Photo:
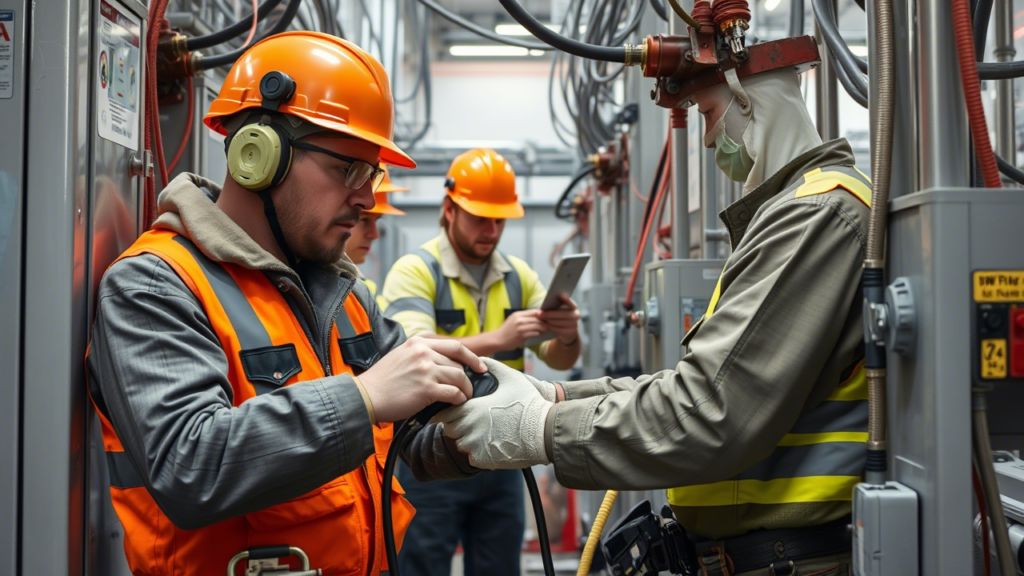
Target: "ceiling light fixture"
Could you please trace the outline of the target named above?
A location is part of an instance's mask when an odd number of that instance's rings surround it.
[[[449,47],[449,52],[452,56],[475,57],[506,57],[527,56],[530,51],[526,48],[513,46],[495,45],[454,45]]]

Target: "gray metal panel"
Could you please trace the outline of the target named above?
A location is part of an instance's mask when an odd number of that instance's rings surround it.
[[[90,321],[94,315],[98,285],[106,269],[138,236],[141,226],[143,179],[129,175],[128,166],[133,153],[129,148],[100,137],[94,113],[89,130],[92,151],[89,226],[90,247],[88,293],[84,295]],[[92,407],[88,405],[85,412],[88,436],[88,450],[86,476],[87,505],[86,509],[87,547],[85,559],[85,573],[92,575],[130,575],[123,549],[123,530],[111,503],[109,488],[109,478],[99,419]],[[134,139],[137,150],[143,150],[144,99],[140,88],[138,103],[138,121]],[[145,43],[143,22],[140,35],[140,87],[146,83],[144,60]],[[180,138],[171,140],[163,134],[165,153],[172,158]],[[122,5],[118,0],[106,0],[111,6],[136,12],[138,7],[131,3]],[[96,58],[92,58],[91,77],[98,77]],[[93,5],[95,23],[100,20],[99,2]],[[93,53],[99,53],[98,40],[94,36]],[[91,90],[98,90],[94,81]],[[75,353],[79,359],[84,351]]]
[[[89,185],[90,43],[90,4],[85,0],[36,2],[32,7],[28,88],[25,236],[24,357],[22,516],[21,573],[78,576],[83,573],[86,413],[83,362],[87,329],[87,194]]]
[[[0,99],[0,117],[4,118],[4,138],[0,138],[0,279],[0,316],[4,321],[0,326],[0,367],[4,367],[4,377],[0,384],[0,461],[7,464],[0,469],[0,573],[15,574],[18,560],[18,522],[20,414],[21,384],[22,276],[22,229],[24,182],[24,124],[26,84],[25,77],[27,2],[20,0],[2,0],[0,10],[14,10],[14,22],[9,34],[13,34],[13,98]]]
[[[938,576],[970,574],[971,569],[972,523],[970,440],[971,336],[971,271],[975,269],[1024,269],[1024,254],[1020,250],[1020,222],[1024,220],[1024,192],[968,190],[932,190],[898,198],[892,202],[888,278],[909,277],[918,305],[917,353],[909,358],[889,354],[888,403],[889,441],[893,478],[918,492],[920,499],[921,574]],[[1013,405],[999,405],[994,410],[1015,410]]]
[[[692,323],[696,323],[705,312],[719,276],[725,264],[725,260],[665,260],[648,265],[645,269],[645,279],[643,302],[645,313],[645,324],[643,328],[643,369],[645,373],[653,373],[660,370],[674,368],[686,353],[680,343],[685,334],[684,315],[690,315]],[[651,298],[656,298],[656,305],[659,318],[655,321],[652,316],[654,305]]]

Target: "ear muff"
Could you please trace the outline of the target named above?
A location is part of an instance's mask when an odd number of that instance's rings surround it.
[[[232,137],[228,148],[227,161],[229,173],[237,183],[248,190],[261,191],[278,185],[287,175],[293,156],[288,134],[281,128],[272,123],[262,122],[242,126]]]

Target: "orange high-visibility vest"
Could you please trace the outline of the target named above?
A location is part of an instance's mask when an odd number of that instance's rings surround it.
[[[124,453],[123,447],[106,415],[99,409],[110,474],[113,506],[125,530],[124,546],[130,569],[136,576],[222,576],[235,553],[257,546],[293,545],[307,552],[312,568],[322,568],[324,576],[375,575],[387,569],[382,530],[381,487],[384,464],[394,431],[390,423],[373,427],[375,453],[362,466],[299,498],[195,530],[178,529],[162,512]],[[120,258],[149,253],[169,264],[202,304],[226,354],[234,406],[279,387],[325,377],[324,368],[284,298],[262,271],[210,260],[190,240],[167,230],[153,230],[142,235]],[[350,295],[332,330],[330,341],[330,369],[333,374],[353,374],[353,369],[364,370],[377,358],[367,358],[366,346],[372,335],[368,315],[356,298]],[[414,512],[395,478],[392,502],[396,540],[399,546]],[[246,351],[261,348],[258,360]]]

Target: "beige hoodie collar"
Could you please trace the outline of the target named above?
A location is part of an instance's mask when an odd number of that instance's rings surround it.
[[[260,246],[214,203],[221,192],[220,186],[203,177],[183,172],[171,181],[158,197],[158,207],[159,216],[152,227],[172,231],[184,235],[193,241],[202,252],[215,261],[234,263],[247,268],[282,273],[298,279],[296,272]],[[359,278],[359,271],[346,254],[342,259],[328,268],[340,276],[347,276],[353,279]],[[209,190],[209,196],[203,189]]]

